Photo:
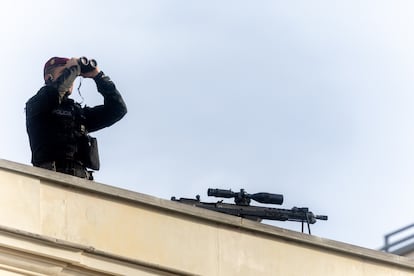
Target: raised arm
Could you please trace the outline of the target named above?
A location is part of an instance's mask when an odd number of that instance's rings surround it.
[[[127,108],[125,103],[121,95],[114,84],[109,77],[105,75],[101,70],[97,75],[93,78],[96,83],[98,91],[104,98],[104,104],[93,107],[84,107],[84,114],[86,118],[86,126],[90,133],[91,132],[110,126],[121,119],[127,112]]]

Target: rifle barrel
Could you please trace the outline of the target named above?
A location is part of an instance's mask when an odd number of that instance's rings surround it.
[[[316,215],[315,218],[321,220],[328,220],[328,216],[324,215]]]

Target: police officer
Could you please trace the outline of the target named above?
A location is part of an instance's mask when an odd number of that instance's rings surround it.
[[[96,139],[90,136],[89,133],[110,126],[121,119],[127,112],[126,106],[120,94],[114,84],[96,65],[96,61],[85,58],[73,58],[51,57],[44,66],[44,75],[45,85],[32,97],[26,102],[26,126],[32,153],[31,162],[35,166],[93,180],[92,171],[87,169],[99,170],[99,158]],[[75,80],[78,76],[93,79],[97,85],[97,89],[104,99],[104,104],[93,107],[83,107],[70,98]]]

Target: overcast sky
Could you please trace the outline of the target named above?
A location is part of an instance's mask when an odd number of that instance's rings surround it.
[[[313,235],[375,249],[383,244],[383,235],[413,222],[414,162],[414,5],[412,1],[239,1],[73,1],[62,3],[58,1],[12,1],[0,2],[1,66],[0,75],[2,106],[0,110],[0,158],[30,165],[30,151],[25,126],[24,103],[43,85],[42,68],[50,56],[76,57],[85,56],[96,59],[101,69],[113,79],[125,100],[129,111],[125,118],[112,127],[94,133],[100,145],[101,170],[95,174],[96,181],[163,198],[200,196],[205,201],[217,201],[206,194],[208,187],[238,190],[244,187],[249,193],[266,192],[285,194],[285,203],[278,208],[309,207],[314,213],[328,215],[329,221],[316,223],[312,228]],[[96,91],[93,81],[84,79],[80,90],[85,104],[91,106],[102,103],[102,98]],[[300,231],[300,223],[279,223],[274,225]],[[75,89],[73,96],[78,101],[82,100]]]

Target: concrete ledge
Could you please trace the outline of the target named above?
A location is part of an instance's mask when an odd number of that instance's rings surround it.
[[[72,191],[77,191],[115,202],[122,203],[139,208],[145,208],[161,214],[165,217],[173,216],[180,220],[191,220],[196,223],[210,225],[238,233],[245,233],[248,235],[268,237],[270,239],[278,240],[295,247],[302,247],[306,250],[324,251],[327,254],[331,253],[336,256],[342,256],[356,261],[382,265],[397,268],[414,273],[414,262],[404,257],[364,248],[322,238],[288,230],[247,220],[232,216],[202,209],[171,201],[162,199],[147,195],[118,188],[111,186],[74,177],[1,159],[0,162],[0,170],[7,171],[16,174],[47,181],[47,185],[53,185],[68,188]],[[198,273],[197,271],[186,268],[184,270],[190,273]]]
[[[60,273],[67,275],[100,275],[98,276],[112,275],[182,275],[186,276],[195,275],[166,267],[120,256],[82,245],[52,238],[8,227],[0,226],[0,275],[2,269],[17,272],[24,272],[24,275],[34,273],[42,273],[42,275],[60,275]]]

